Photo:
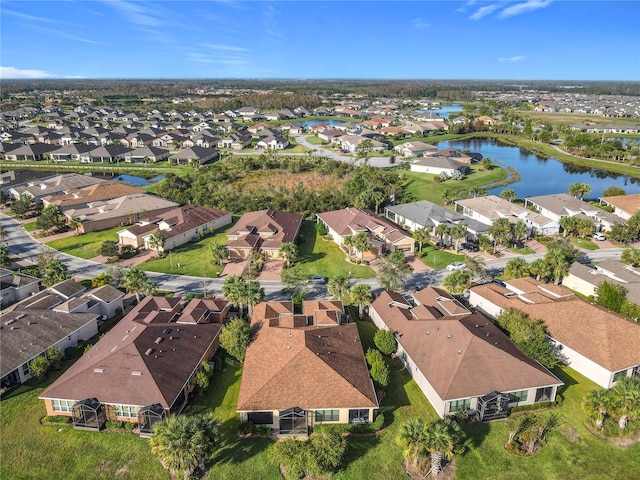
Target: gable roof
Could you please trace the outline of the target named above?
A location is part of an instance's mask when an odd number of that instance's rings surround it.
[[[611,196],[605,197],[601,197],[602,201],[616,208],[625,212],[630,215],[637,213],[640,209],[640,194],[628,194],[630,195]]]
[[[78,205],[100,200],[107,200],[130,194],[141,193],[143,192],[139,189],[120,182],[114,182],[108,181],[66,191],[66,193],[62,192],[55,194],[42,197],[42,200],[50,204],[58,205],[63,209],[74,205]]]
[[[356,234],[359,232],[367,232],[372,233],[375,237],[380,238],[391,244],[406,240],[410,241],[414,240],[403,230],[389,221],[383,218],[378,216],[369,210],[352,207],[348,208],[317,214],[318,218],[341,236],[347,236]]]
[[[169,229],[162,229],[158,232],[166,239],[173,237],[206,224],[217,219],[230,214],[230,212],[191,204],[188,204],[166,212],[161,215],[163,221],[167,222],[171,225]]]
[[[378,408],[378,401],[367,368],[356,324],[336,326],[303,325],[296,327],[292,317],[306,317],[306,315],[293,316],[293,305],[289,302],[264,302],[255,306],[252,318],[252,328],[256,333],[247,350],[237,407],[238,411],[274,410],[296,406],[306,409],[331,408]],[[303,310],[314,310],[318,302],[303,302]],[[331,306],[342,309],[341,302],[320,302],[325,307]],[[281,326],[279,318],[287,318],[287,327]]]
[[[371,306],[391,331],[395,332],[399,343],[443,401],[482,395],[492,391],[511,392],[530,388],[562,384],[563,383],[541,365],[528,357],[502,332],[482,315],[468,313],[453,316],[437,302],[412,307],[406,299],[400,300],[398,295],[383,291]],[[428,287],[416,294],[423,299],[446,299],[450,302],[455,300],[442,289]]]
[[[253,246],[260,243],[261,248],[278,249],[283,243],[294,242],[296,238],[302,223],[302,216],[298,214],[266,209],[263,210],[245,213],[238,221],[232,230],[227,234],[229,238],[236,236],[240,238],[236,240],[229,240],[228,245],[243,246],[244,244]],[[268,234],[266,238],[261,239],[257,236],[259,233]]]
[[[157,297],[147,297],[137,306],[47,389],[42,394],[39,398],[55,398],[77,400],[96,397],[102,403],[133,405],[141,406],[158,403],[167,409],[181,399],[183,388],[220,332],[221,324],[207,323],[179,324],[172,321],[179,318],[178,301],[167,302]]]

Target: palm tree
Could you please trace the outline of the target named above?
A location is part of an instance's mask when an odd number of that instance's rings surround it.
[[[611,391],[601,388],[599,388],[588,392],[582,404],[583,409],[589,416],[593,418],[598,429],[602,428],[605,416],[607,415],[611,404]]]
[[[444,237],[449,235],[450,228],[447,224],[441,223],[436,226],[434,230],[434,234],[435,234],[439,244],[442,245],[444,244]]]
[[[164,247],[165,242],[165,238],[163,237],[161,233],[157,232],[150,236],[148,241],[150,248],[155,249],[157,253],[158,259],[160,256],[160,249]]]
[[[369,239],[368,232],[360,232],[353,237],[353,245],[356,250],[360,252],[360,260],[363,261],[364,257],[364,252],[370,249],[372,245]]]
[[[545,262],[549,265],[551,273],[555,284],[559,284],[562,279],[567,273],[570,265],[562,251],[555,249],[553,249],[548,251],[544,258]]]
[[[449,188],[446,188],[442,191],[441,196],[441,200],[442,198],[443,205],[447,205],[451,203],[456,199],[457,199],[458,193]]]
[[[512,278],[516,278],[525,277],[529,276],[529,265],[526,260],[522,257],[516,257],[511,260],[507,262],[504,271],[505,276]]]
[[[77,217],[72,217],[69,221],[69,227],[72,228],[76,230],[76,235],[79,235],[80,231],[80,227],[82,226],[82,221]]]
[[[550,277],[552,273],[552,270],[550,265],[544,258],[540,258],[533,261],[529,266],[529,274],[535,276],[536,280],[546,279]]]
[[[406,460],[416,466],[419,456],[424,453],[424,444],[425,424],[418,418],[411,418],[400,425],[399,431],[396,438],[396,442],[403,448],[403,454]]]
[[[373,293],[370,286],[367,284],[357,284],[351,289],[350,296],[353,303],[358,306],[359,312],[359,316],[362,317],[363,310],[364,306],[370,304],[373,300]]]
[[[474,278],[481,279],[485,277],[486,273],[486,265],[485,260],[480,256],[478,255],[473,257],[467,256],[464,261],[465,267],[467,269],[471,272]]]
[[[344,237],[342,242],[347,248],[348,246],[348,256],[351,257],[352,255],[352,248],[354,245],[354,237],[350,235]]]
[[[340,302],[344,294],[349,292],[349,278],[345,275],[338,275],[335,277],[329,279],[328,285],[328,289],[331,294],[337,297]]]
[[[280,256],[286,261],[287,268],[290,268],[293,263],[296,259],[298,255],[298,249],[296,245],[292,242],[286,242],[281,245],[279,252]]]
[[[460,240],[466,238],[467,233],[467,229],[465,225],[461,224],[457,224],[450,229],[448,235],[454,239],[455,239],[455,251],[458,252],[458,247]]]
[[[618,423],[621,430],[625,429],[629,419],[636,420],[640,417],[640,377],[626,377],[617,381],[616,385],[612,391],[612,399],[611,406],[614,414],[618,416]]]
[[[260,283],[256,280],[250,280],[245,283],[244,292],[244,301],[248,307],[248,313],[250,317],[253,311],[253,307],[264,300],[265,296],[264,289],[260,285]]]
[[[505,189],[500,192],[500,197],[510,202],[512,202],[517,199],[517,195],[516,192],[512,189]]]
[[[421,227],[413,231],[413,237],[416,242],[418,242],[419,246],[419,254],[423,253],[422,252],[422,248],[424,243],[428,242],[430,236],[429,232],[426,228],[422,227]]]
[[[224,295],[231,304],[239,308],[241,315],[243,312],[245,293],[245,286],[246,282],[245,278],[239,275],[232,275],[224,280],[222,289]]]
[[[591,188],[588,184],[584,183],[575,183],[570,185],[568,189],[568,193],[573,196],[582,199],[587,194],[591,193]]]
[[[137,267],[133,267],[126,272],[125,277],[125,287],[128,292],[135,294],[137,303],[140,303],[140,294],[154,290],[150,288],[150,281],[144,271]],[[154,286],[153,282],[151,282]]]
[[[424,435],[424,445],[426,449],[431,455],[431,469],[434,474],[439,474],[442,468],[443,459],[451,460],[455,453],[461,453],[464,449],[464,433],[458,424],[452,418],[448,417],[431,424],[427,427]]]
[[[215,264],[223,265],[225,259],[229,258],[229,254],[228,250],[224,244],[215,242],[210,245],[212,257]]]
[[[528,236],[529,230],[525,222],[520,220],[512,225],[512,232],[515,238],[517,244],[521,244],[523,240]]]

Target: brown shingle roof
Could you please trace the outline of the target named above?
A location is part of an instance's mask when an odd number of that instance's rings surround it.
[[[261,248],[275,249],[279,249],[283,243],[294,242],[301,226],[302,220],[302,216],[298,214],[279,211],[267,210],[257,211],[245,213],[238,221],[232,231],[228,233],[229,241],[227,246],[246,247],[252,246],[258,244],[256,239],[251,237],[251,235],[257,235],[260,231],[264,236]],[[231,240],[232,237],[240,237],[235,240]]]

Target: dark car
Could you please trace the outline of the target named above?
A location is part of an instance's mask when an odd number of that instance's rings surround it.
[[[478,246],[476,244],[468,242],[461,244],[461,248],[462,250],[466,250],[470,252],[478,252],[479,250]]]

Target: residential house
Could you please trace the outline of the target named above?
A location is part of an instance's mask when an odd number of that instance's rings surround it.
[[[132,151],[125,153],[124,158],[125,162],[130,163],[153,163],[167,159],[170,155],[170,151],[166,149],[150,146],[137,147]]]
[[[183,149],[170,157],[168,162],[180,165],[201,165],[219,157],[218,151],[214,148],[207,148],[196,146],[191,146],[193,147]]]
[[[415,242],[413,238],[403,230],[385,219],[380,217],[370,210],[352,207],[344,209],[316,214],[318,221],[323,223],[327,229],[328,235],[345,251],[350,252],[350,248],[344,245],[345,238],[363,232],[367,233],[371,246],[368,253],[374,257],[381,255],[389,251],[399,250],[409,252],[413,252]]]
[[[42,203],[46,207],[50,205],[58,206],[63,211],[72,207],[79,208],[79,206],[86,206],[92,202],[108,200],[126,195],[141,193],[143,192],[139,189],[120,182],[103,181],[103,182],[79,188],[70,189],[65,192],[60,192],[52,195],[48,195],[41,198]]]
[[[565,286],[587,297],[596,296],[598,286],[604,281],[606,281],[611,284],[618,285],[625,289],[627,300],[637,305],[640,305],[640,270],[617,260],[611,259],[605,259],[594,266],[589,266],[576,262],[571,265],[568,271],[567,275],[563,276],[562,283]]]
[[[279,250],[283,243],[296,242],[302,223],[302,216],[298,214],[267,209],[245,213],[227,235],[228,239],[226,245],[231,257],[240,258],[245,258],[254,250],[261,252],[266,258],[275,259],[280,257]]]
[[[45,143],[29,143],[20,146],[9,151],[5,152],[4,156],[6,161],[19,161],[32,162],[42,160],[51,152],[58,149],[58,145],[54,145]]]
[[[24,274],[12,271],[4,268],[0,268],[0,307],[3,309],[32,295],[39,291],[39,287],[40,279]]]
[[[256,332],[246,352],[237,408],[242,422],[269,426],[279,435],[307,435],[311,426],[323,423],[371,423],[379,404],[367,367],[357,327],[354,323],[345,323],[346,317],[341,301],[304,301],[301,314],[295,313],[293,302],[264,302],[255,306],[251,321],[252,331]]]
[[[279,135],[275,135],[271,136],[268,136],[261,139],[257,142],[256,147],[271,150],[280,150],[284,149],[289,145],[289,141],[285,139]]]
[[[413,302],[396,293],[384,291],[374,300],[369,309],[369,315],[378,328],[393,331],[398,342],[397,355],[440,417],[462,411],[481,421],[505,417],[511,407],[555,401],[557,390],[563,383],[539,363],[525,355],[502,331],[480,314],[471,312],[441,288],[427,287],[413,294]]]
[[[55,162],[66,161],[72,161],[77,162],[81,161],[82,155],[87,153],[96,148],[95,145],[91,145],[80,143],[72,143],[67,145],[64,145],[48,153],[49,157]]]
[[[447,148],[442,150],[431,150],[424,155],[433,156],[439,156],[449,158],[465,164],[470,165],[474,159],[474,155],[482,156],[478,154],[468,154],[459,150],[452,148]]]
[[[426,156],[415,161],[410,164],[410,171],[438,175],[445,173],[450,176],[453,176],[457,171],[464,175],[468,172],[469,168],[467,164],[446,157],[436,156]]]
[[[28,181],[25,183],[16,185],[9,187],[7,193],[15,199],[19,199],[22,193],[32,197],[36,202],[41,203],[42,197],[58,194],[91,185],[104,182],[104,180],[94,177],[73,173],[52,176]]]
[[[631,194],[625,195],[603,197],[599,198],[601,202],[614,208],[614,214],[624,220],[628,220],[631,216],[640,211],[640,194]]]
[[[525,207],[530,206],[534,208],[544,216],[559,223],[562,218],[569,216],[577,216],[582,218],[586,218],[593,221],[596,230],[609,229],[616,223],[624,223],[624,219],[614,214],[601,209],[571,195],[563,193],[525,198]]]
[[[151,435],[154,421],[161,420],[167,413],[180,413],[186,405],[189,395],[195,387],[195,378],[202,365],[210,359],[218,347],[218,339],[222,324],[220,318],[206,313],[220,307],[208,300],[193,299],[187,306],[185,317],[180,298],[148,297],[142,301],[107,333],[84,355],[40,395],[45,404],[48,415],[70,415],[76,428],[99,430],[107,419],[139,423],[140,435]],[[150,409],[157,414],[153,420],[146,417]],[[85,414],[88,405],[92,414],[88,420]]]
[[[576,371],[604,388],[612,388],[619,378],[630,376],[640,376],[640,325],[621,316],[580,298],[561,285],[545,284],[528,277],[505,281],[506,288],[496,284],[481,285],[470,289],[469,303],[481,311],[494,318],[507,308],[514,308],[542,321],[547,331],[548,338],[563,361]]]
[[[337,141],[340,145],[342,149],[348,151],[346,152],[355,153],[358,147],[363,141],[368,140],[371,142],[371,147],[372,151],[382,151],[387,148],[386,144],[375,140],[368,139],[367,137],[360,135],[343,135],[338,138]]]
[[[69,208],[63,212],[69,222],[73,218],[77,218],[82,222],[78,230],[83,233],[111,228],[120,225],[132,224],[145,216],[154,216],[159,215],[178,206],[178,204],[161,198],[157,196],[143,193],[136,193],[102,201],[95,201],[79,208]]]
[[[119,241],[120,245],[129,245],[139,248],[143,247],[148,249],[155,248],[151,246],[151,236],[157,232],[164,238],[164,245],[159,247],[159,251],[169,251],[190,241],[197,241],[203,235],[230,224],[232,220],[231,212],[194,205],[185,205],[165,212],[155,218],[144,219],[135,226],[118,232]],[[143,228],[148,226],[152,228]]]
[[[83,163],[111,163],[123,161],[126,154],[130,153],[133,150],[119,143],[115,143],[111,144],[106,144],[93,149],[80,155],[80,161]]]
[[[395,151],[405,157],[419,157],[424,155],[428,152],[437,151],[437,147],[433,145],[418,141],[413,141],[400,144],[394,147],[394,151]]]

